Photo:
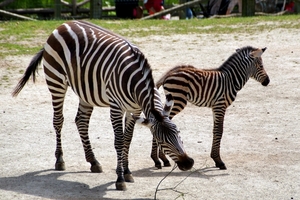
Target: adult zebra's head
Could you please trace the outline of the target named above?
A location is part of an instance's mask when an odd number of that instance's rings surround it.
[[[269,77],[264,68],[263,63],[261,56],[267,48],[266,47],[261,49],[259,48],[247,47],[251,49],[250,50],[249,55],[245,55],[253,59],[253,61],[251,64],[251,77],[259,82],[264,86],[266,86],[268,85],[270,81]],[[235,51],[239,52],[242,50],[238,49]]]
[[[169,114],[171,109],[173,105],[173,99],[171,94],[169,94],[165,97],[167,98],[165,106],[163,112],[159,112],[158,110],[151,110],[152,116],[146,119],[141,117],[133,116],[135,118],[136,122],[149,127],[151,132],[156,140],[158,145],[162,152],[170,156],[177,164],[180,170],[185,171],[191,169],[195,161],[187,155],[184,149],[182,140],[181,140],[177,126],[169,119]]]

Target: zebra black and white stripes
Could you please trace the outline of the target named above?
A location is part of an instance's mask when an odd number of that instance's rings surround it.
[[[214,121],[213,132],[213,141],[211,155],[217,167],[221,169],[226,169],[226,167],[220,156],[220,145],[223,132],[223,125],[225,113],[228,106],[230,106],[235,99],[238,91],[245,85],[249,78],[253,78],[259,82],[264,86],[268,85],[270,81],[268,75],[264,69],[261,56],[266,49],[267,48],[260,49],[249,46],[239,49],[222,64],[219,68],[211,70],[204,70],[198,69],[192,66],[179,66],[172,69],[165,74],[157,83],[157,87],[163,86],[165,93],[173,95],[174,101],[174,105],[171,111],[170,116],[171,119],[185,108],[188,102],[201,107],[208,107],[212,108]],[[153,139],[153,146],[151,156],[155,163],[156,167],[161,168],[161,164],[158,158],[158,156],[162,159],[165,165],[170,166],[169,162],[162,152],[157,155],[157,145],[155,139]]]
[[[61,131],[64,119],[63,114],[63,102],[69,85],[79,98],[78,111],[75,120],[84,148],[86,160],[91,163],[91,172],[101,172],[102,168],[93,153],[88,135],[89,122],[94,106],[110,106],[110,115],[115,137],[115,147],[117,154],[117,174],[116,189],[121,190],[126,189],[125,181],[134,182],[128,164],[128,154],[134,127],[137,116],[132,118],[131,114],[138,115],[143,111],[147,121],[155,139],[164,145],[164,149],[178,165],[181,170],[189,170],[193,165],[194,161],[186,154],[179,136],[177,128],[164,113],[159,94],[155,87],[150,66],[147,60],[140,50],[123,38],[107,30],[93,24],[83,21],[72,21],[63,24],[52,32],[43,48],[32,60],[25,73],[13,93],[15,97],[22,89],[30,77],[35,75],[38,66],[42,59],[47,84],[52,96],[53,114],[53,125],[56,132],[57,144],[55,154],[57,160],[55,166],[57,170],[65,170],[61,139]],[[122,121],[125,114],[125,122]]]

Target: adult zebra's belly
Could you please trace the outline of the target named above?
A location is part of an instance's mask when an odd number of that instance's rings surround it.
[[[106,107],[110,106],[110,104],[108,96],[107,96],[105,84],[97,84],[97,86],[94,85],[94,87],[82,87],[79,91],[77,88],[77,91],[72,87],[73,90],[78,97],[85,102],[92,106],[101,107]]]

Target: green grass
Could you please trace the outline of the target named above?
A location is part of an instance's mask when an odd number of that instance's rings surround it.
[[[285,15],[281,16],[270,16],[244,17],[203,19],[183,20],[172,20],[168,21],[160,20],[90,20],[91,22],[106,28],[127,38],[131,41],[138,37],[146,37],[152,35],[157,35],[164,36],[179,34],[185,35],[190,34],[209,34],[217,36],[223,34],[240,33],[251,34],[255,34],[256,32],[269,31],[280,28],[287,29],[300,29],[300,19],[299,15]],[[20,55],[33,55],[41,48],[48,37],[55,28],[65,21],[6,21],[4,22],[0,22],[0,58],[11,55],[13,56]]]

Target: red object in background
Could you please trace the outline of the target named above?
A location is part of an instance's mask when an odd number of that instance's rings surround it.
[[[148,0],[144,5],[150,15],[156,13],[154,12],[158,12],[162,10],[163,8],[161,4],[162,4],[162,0]]]
[[[286,4],[285,9],[285,10],[290,12],[294,12],[294,4],[295,4],[292,0],[290,3]]]

